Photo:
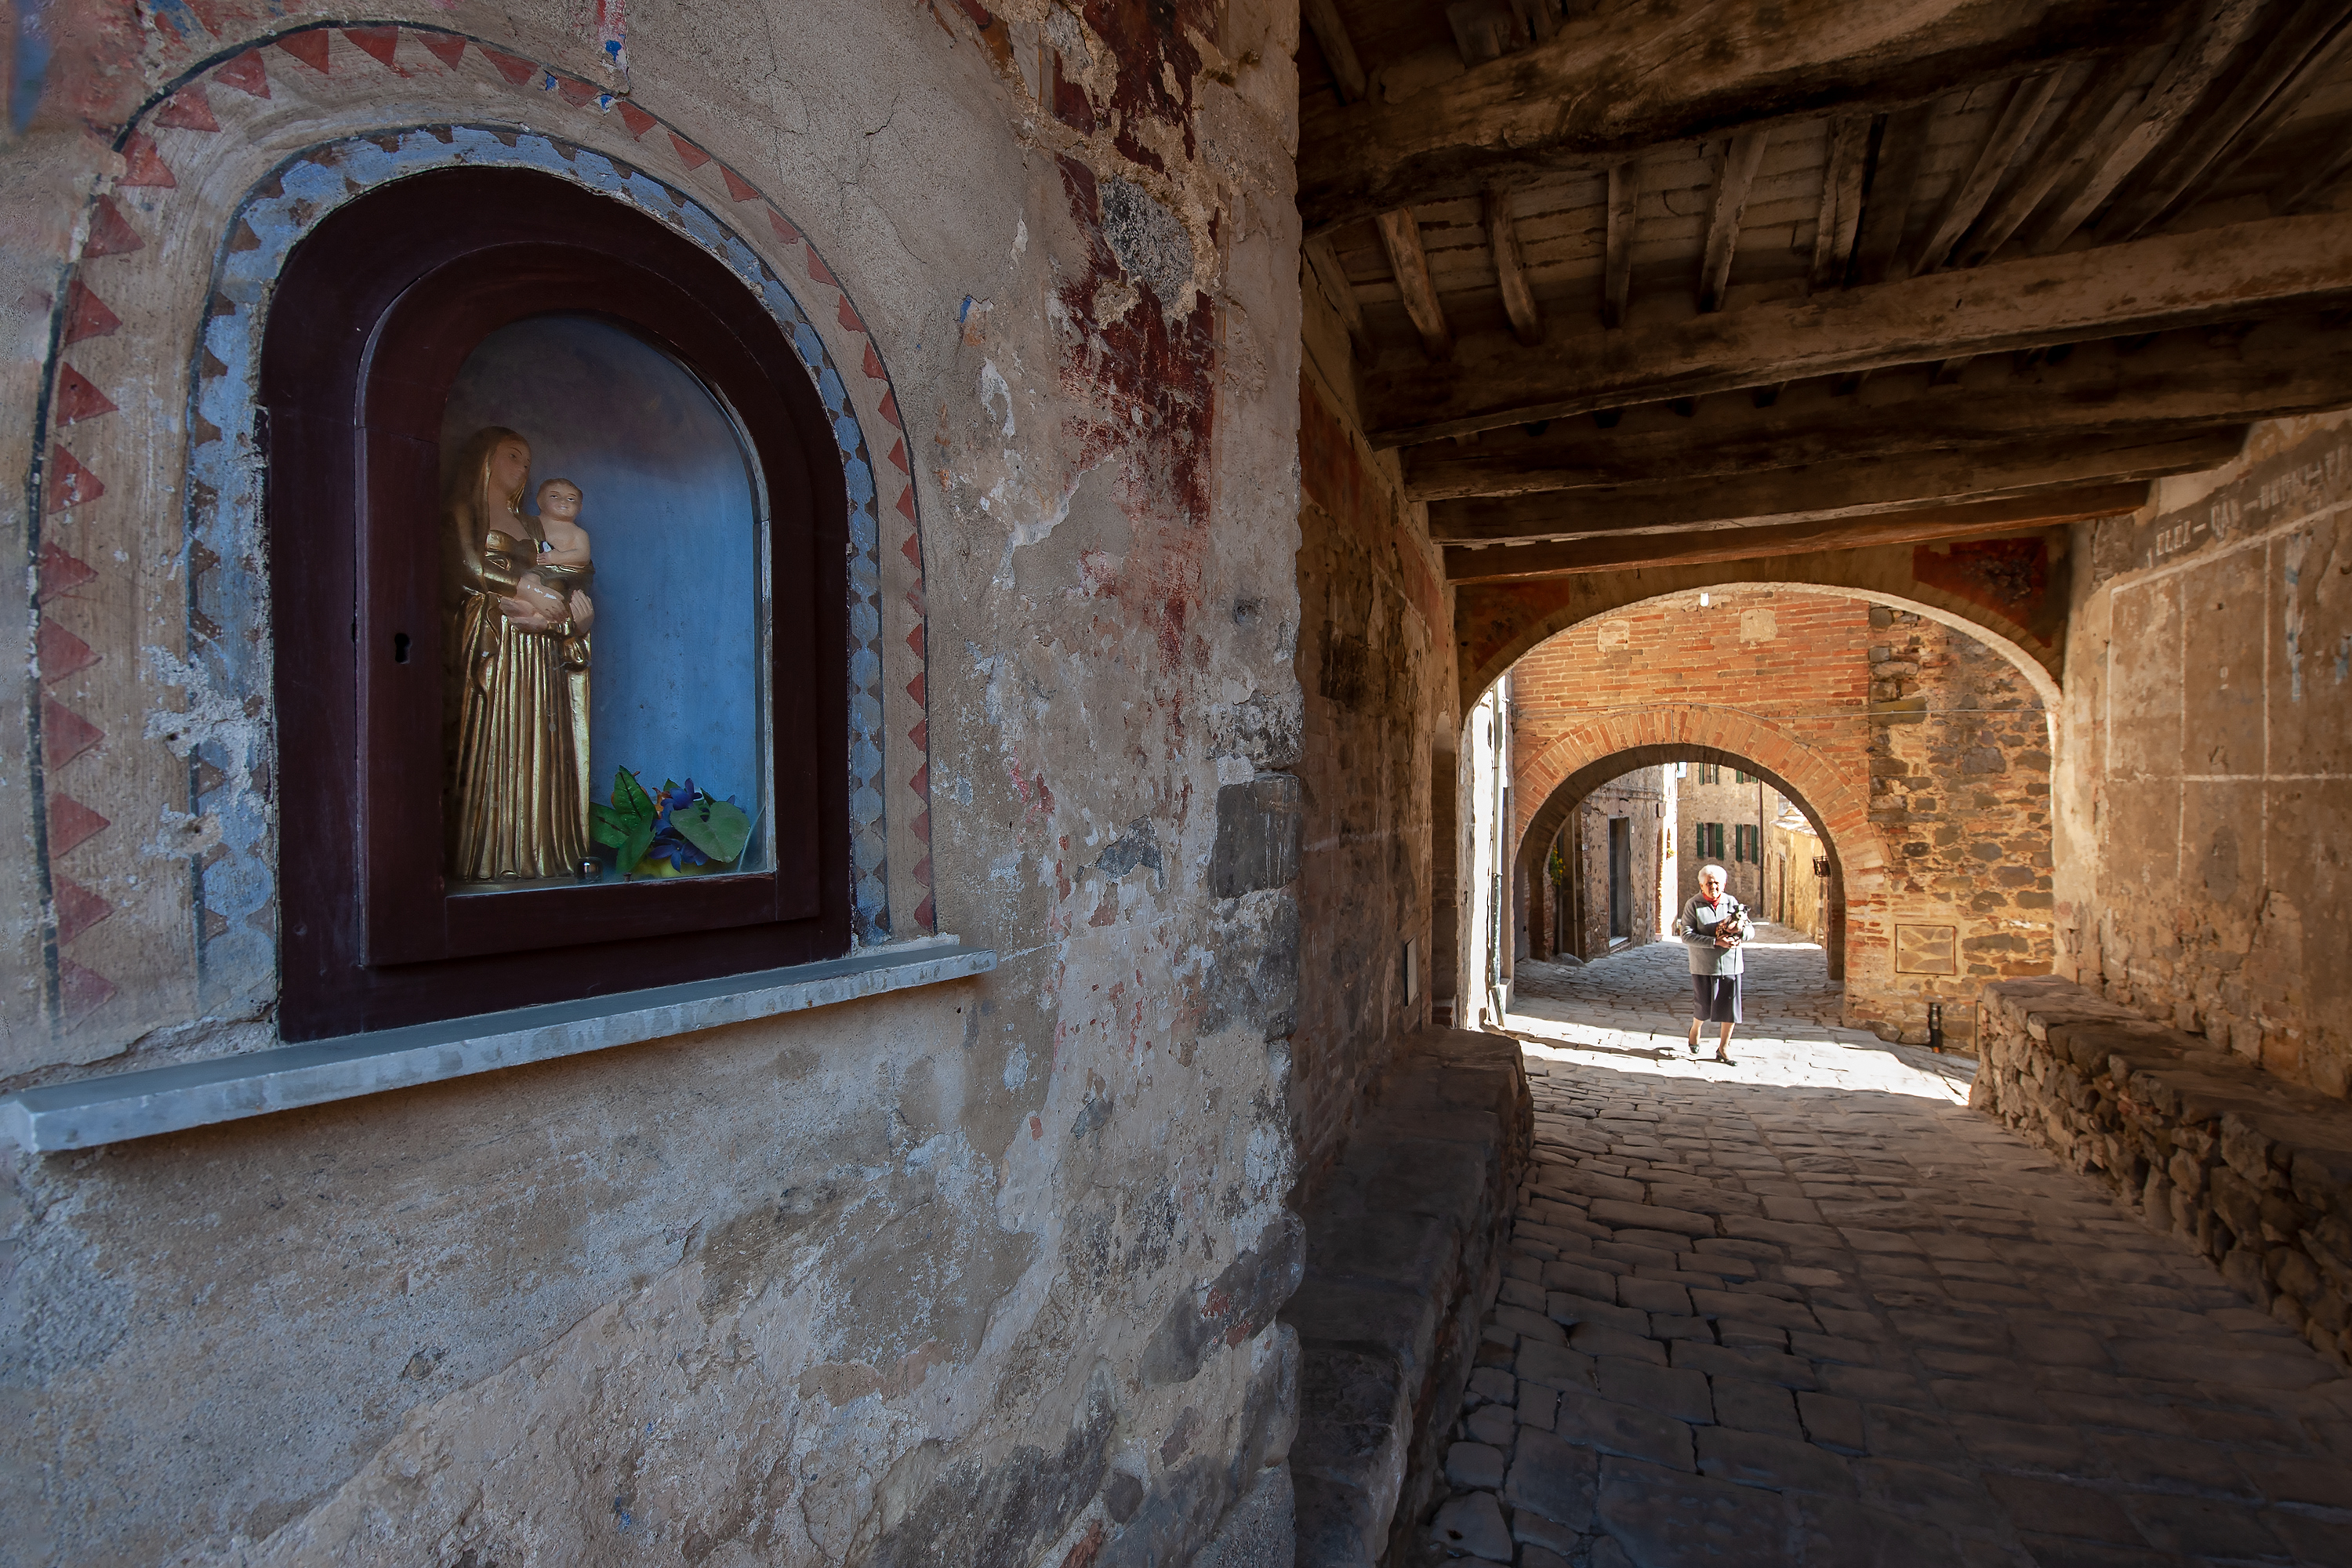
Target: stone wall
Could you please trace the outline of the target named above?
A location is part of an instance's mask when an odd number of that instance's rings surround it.
[[[1558,885],[1568,896],[1564,903],[1555,896],[1549,877],[1542,879],[1547,901],[1543,915],[1544,929],[1556,932],[1551,947],[1587,959],[1607,953],[1616,940],[1610,924],[1609,824],[1612,817],[1628,820],[1631,852],[1631,896],[1624,940],[1636,944],[1658,940],[1673,915],[1660,910],[1664,899],[1664,840],[1671,836],[1666,787],[1659,768],[1647,768],[1610,782],[1584,800],[1557,840],[1573,883]],[[1522,922],[1523,933],[1538,927],[1533,920]]]
[[[2153,505],[2136,516],[2077,530],[2078,577],[2066,676],[2068,747],[2062,760],[2057,968],[2137,1012],[2198,1035],[2287,1080],[2340,1099],[2352,1089],[2352,974],[2336,930],[2352,887],[2352,545],[2344,508],[2352,496],[2352,416],[2336,415],[2256,425],[2241,458],[2210,473],[2159,482]]]
[[[2042,698],[2019,660],[1966,632],[1904,608],[1781,584],[1676,595],[1583,623],[1544,642],[1514,668],[1517,818],[1523,829],[1568,781],[1618,756],[1712,762],[1762,776],[1768,826],[1779,790],[1821,829],[1842,870],[1847,1023],[1918,1044],[1927,1039],[1928,1003],[1941,1002],[1948,1041],[1968,1043],[1974,994],[1984,980],[2047,971],[2051,942],[2050,744]],[[1728,823],[1755,818],[1755,785],[1721,784],[1718,798],[1737,795],[1746,811],[1708,816],[1704,784],[1690,791],[1679,834],[1684,867],[1719,858],[1734,869]],[[1690,822],[1726,820],[1727,855],[1698,857]],[[1972,558],[1921,569],[1958,580],[1991,567]]]
[[[1284,1452],[1297,1356],[1272,1315],[1297,1272],[1287,1061],[1297,999],[1297,236],[1292,194],[1294,9],[1103,0],[1080,9],[732,1],[640,11],[615,59],[572,4],[393,0],[348,28],[230,0],[214,5],[55,7],[45,97],[5,151],[0,487],[0,1090],[276,1045],[270,614],[260,541],[302,521],[235,510],[191,461],[240,484],[255,468],[226,432],[252,390],[199,333],[268,303],[267,285],[215,294],[215,269],[260,253],[234,216],[273,175],[338,203],[392,160],[492,156],[635,202],[789,306],[841,437],[871,572],[852,583],[858,857],[826,874],[877,894],[871,944],[949,933],[1003,955],[988,978],[71,1155],[10,1155],[0,1196],[10,1504],[0,1562],[598,1562],[635,1555],[719,1563],[1182,1562]]]
[[[1698,892],[1697,873],[1706,864],[1720,864],[1727,872],[1728,891],[1743,903],[1760,911],[1764,896],[1761,865],[1752,856],[1742,858],[1736,827],[1766,828],[1779,813],[1783,799],[1772,786],[1750,776],[1742,782],[1739,770],[1726,764],[1690,763],[1677,785],[1676,908]],[[1722,824],[1723,845],[1719,854],[1701,840],[1700,824]],[[1717,776],[1711,780],[1706,776],[1711,769]]]
[[[2172,1234],[2213,1260],[2234,1285],[2340,1367],[2352,1366],[2352,1111],[2339,1100],[2285,1082],[2223,1045],[2158,1024],[2060,976],[1994,983],[1980,1002],[1980,1065],[1970,1102],[2050,1148],[2069,1164],[2103,1181],[2153,1228]]]
[[[1292,1100],[1304,1169],[1310,1177],[1336,1156],[1368,1087],[1383,1072],[1395,1040],[1430,1017],[1435,835],[1433,794],[1454,787],[1450,770],[1432,766],[1442,744],[1451,752],[1453,669],[1442,566],[1426,533],[1426,507],[1404,500],[1394,455],[1372,453],[1354,421],[1350,344],[1330,300],[1308,271],[1301,281],[1307,307],[1306,364],[1299,389],[1301,500],[1297,661],[1304,691],[1302,763],[1306,821],[1302,868],[1299,1029],[1293,1038]],[[1412,943],[1415,992],[1406,994],[1406,944]]]

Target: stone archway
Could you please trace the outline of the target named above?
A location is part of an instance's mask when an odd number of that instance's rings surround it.
[[[1532,885],[1539,856],[1580,802],[1610,780],[1632,770],[1667,763],[1692,762],[1727,764],[1760,777],[1793,803],[1822,839],[1830,863],[1826,949],[1831,981],[1843,983],[1846,970],[1847,902],[1851,887],[1868,899],[1883,883],[1883,851],[1870,829],[1866,805],[1824,759],[1790,736],[1748,715],[1692,706],[1608,716],[1562,734],[1518,771],[1517,799],[1524,804],[1514,825],[1510,860],[1519,885]]]

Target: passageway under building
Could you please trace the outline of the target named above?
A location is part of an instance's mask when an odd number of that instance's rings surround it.
[[[85,4],[17,6],[0,78],[6,357],[1,499],[0,1000],[0,1563],[1307,1568],[2352,1562],[2352,0],[795,0]],[[1727,1062],[1687,1048],[1690,953],[1673,927],[1709,861],[1755,916]]]

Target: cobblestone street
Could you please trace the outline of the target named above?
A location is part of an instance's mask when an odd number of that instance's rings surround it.
[[[1964,1104],[1973,1063],[1838,1029],[1819,950],[1769,932],[1752,954],[1748,1014],[1726,1067],[1686,1057],[1683,949],[1665,942],[1574,967],[1521,963],[1512,1031],[1523,1041],[1535,1102],[1535,1157],[1429,1535],[1427,1553],[1542,1567],[1757,1563],[2086,1565],[2189,1563],[2352,1563],[2352,1384],[2173,1239],[2151,1234],[2086,1180]]]

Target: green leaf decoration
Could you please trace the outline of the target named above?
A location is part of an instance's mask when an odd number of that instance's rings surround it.
[[[656,828],[652,819],[648,818],[635,827],[625,842],[617,847],[616,866],[625,876],[630,874],[644,858],[655,836]]]
[[[626,769],[617,769],[612,793],[614,809],[619,820],[634,825],[641,821],[649,825],[657,814],[652,800]]]
[[[591,802],[590,806],[590,837],[596,843],[616,847],[626,844],[631,828],[612,808]]]
[[[672,807],[670,821],[691,845],[720,864],[733,863],[741,854],[749,837],[751,825],[749,817],[739,806],[702,795],[688,808]]]

